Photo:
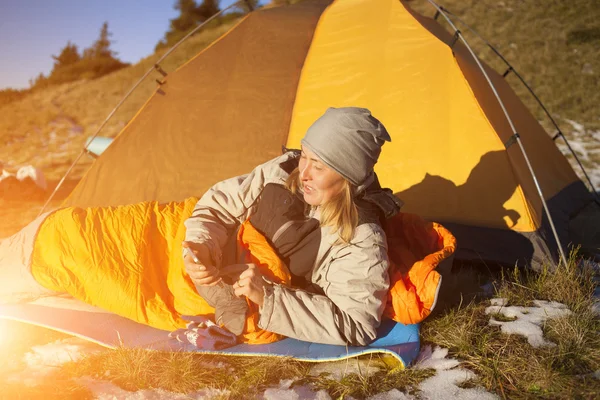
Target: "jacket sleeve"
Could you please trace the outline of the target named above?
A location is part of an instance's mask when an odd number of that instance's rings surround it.
[[[229,237],[244,220],[251,214],[264,187],[267,183],[274,182],[283,183],[287,175],[278,165],[289,156],[285,154],[256,167],[250,174],[236,177],[217,183],[203,195],[197,203],[190,217],[184,223],[186,230],[185,241],[206,244],[216,265],[220,267],[222,256],[222,250]]]
[[[387,249],[385,234],[378,226],[378,230],[369,229],[368,235],[357,242],[343,247],[337,252],[327,269],[325,278],[324,295],[286,287],[275,284],[266,286],[264,303],[260,310],[259,326],[264,329],[297,339],[320,343],[342,345],[367,345],[376,338],[386,300],[389,286]]]

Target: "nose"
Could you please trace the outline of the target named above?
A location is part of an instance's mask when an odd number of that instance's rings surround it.
[[[299,175],[300,179],[304,181],[309,179],[309,170],[308,163],[304,163],[304,165],[300,165],[299,168]]]

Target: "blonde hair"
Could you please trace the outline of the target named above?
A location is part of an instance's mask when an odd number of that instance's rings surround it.
[[[326,203],[320,206],[320,222],[321,226],[331,226],[338,233],[341,240],[345,243],[349,243],[353,237],[356,228],[358,224],[358,210],[353,200],[353,189],[351,183],[344,179],[344,183],[341,191]],[[286,188],[294,194],[300,192],[301,184],[299,174],[299,168],[295,168],[286,180]]]

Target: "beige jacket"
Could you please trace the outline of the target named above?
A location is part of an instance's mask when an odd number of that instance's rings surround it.
[[[327,227],[321,227],[321,241],[311,278],[315,292],[289,288],[278,284],[266,285],[264,303],[260,310],[259,326],[263,329],[301,340],[330,344],[366,345],[375,339],[385,305],[389,285],[386,234],[378,224],[367,223],[358,226],[350,244],[335,244],[339,236]],[[259,203],[262,190],[267,183],[284,184],[288,175],[279,165],[295,156],[289,152],[255,168],[250,174],[229,179],[216,184],[199,200],[191,216],[185,223],[187,230],[185,240],[205,244],[210,248],[213,259],[219,267],[223,256],[222,251],[230,236],[235,234],[236,228],[251,215]]]

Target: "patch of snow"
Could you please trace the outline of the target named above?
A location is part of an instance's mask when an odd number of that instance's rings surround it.
[[[596,190],[600,190],[600,160],[598,156],[600,149],[600,131],[593,131],[586,129],[584,125],[573,120],[563,119],[573,128],[568,132],[564,132],[569,144],[579,158],[586,161],[586,171],[592,183]],[[558,148],[568,159],[578,176],[587,183],[585,177],[575,159],[571,157],[571,153],[564,141],[561,139],[557,139],[556,142]]]
[[[0,181],[1,181],[7,178],[14,176],[14,174],[12,174],[7,171],[3,169],[2,170],[0,174]]]
[[[584,134],[585,132],[585,126],[575,121],[569,119],[565,119],[565,121],[569,123],[572,126],[576,133],[580,134]]]
[[[503,298],[494,298],[489,300],[492,306],[505,306],[507,303],[507,299]]]
[[[76,337],[60,340],[43,345],[32,347],[30,352],[26,353],[23,360],[25,364],[25,368],[21,371],[12,374],[7,377],[7,381],[21,383],[27,386],[35,386],[40,382],[42,378],[55,371],[64,364],[72,361],[76,361],[87,355],[103,351],[104,348],[98,345]]]
[[[448,349],[436,346],[434,350],[432,350],[431,346],[426,346],[420,353],[415,362],[414,369],[425,369],[446,370],[454,368],[460,364],[459,360],[451,359],[445,359],[448,353]]]
[[[574,152],[581,158],[585,160],[589,160],[590,158],[588,153],[586,144],[582,143],[581,141],[575,140],[569,140],[569,143]],[[568,147],[567,149],[565,144],[560,147],[565,146],[565,150],[563,151],[568,151]]]
[[[292,380],[281,380],[279,388],[269,388],[265,390],[262,398],[266,400],[331,400],[331,398],[325,390],[321,390],[315,393],[309,386],[305,385],[295,387],[291,387],[294,381]]]
[[[600,316],[600,301],[597,301],[593,303],[591,307],[593,313],[594,313],[598,316]]]
[[[28,178],[32,179],[38,187],[44,190],[48,189],[47,188],[47,182],[45,177],[41,170],[31,165],[20,167],[16,174],[16,178],[20,181],[22,181]]]
[[[461,388],[457,386],[466,381],[476,378],[475,374],[467,369],[456,368],[460,363],[457,359],[446,358],[448,353],[448,349],[437,347],[433,349],[429,346],[424,346],[413,368],[422,369],[427,369],[431,368],[436,370],[436,375],[423,381],[419,386],[420,393],[414,396],[395,389],[379,393],[367,399],[370,400],[412,400],[454,399],[463,400],[480,399],[485,400],[498,399],[495,395],[488,392],[483,388]],[[330,396],[323,390],[315,393],[309,386],[293,387],[293,380],[281,380],[278,388],[269,388],[264,392],[263,399],[274,400],[298,400],[302,399],[319,400],[329,400]],[[311,370],[311,374],[317,373],[328,372],[337,379],[348,373],[359,373],[365,374],[365,370],[373,367],[369,365],[362,366],[360,372],[356,368],[358,359],[350,363],[343,362],[346,366],[339,362],[329,363],[318,363]]]
[[[402,392],[397,389],[391,389],[391,390],[387,392],[383,392],[369,398],[369,400],[411,400],[415,398]]]
[[[226,395],[228,391],[212,388],[208,388],[192,393],[186,394],[170,392],[160,389],[146,389],[133,392],[125,390],[110,382],[93,379],[89,377],[84,377],[77,380],[77,383],[89,389],[97,400],[188,400],[193,399],[197,400],[212,399],[218,396]]]
[[[458,399],[463,400],[478,399],[498,399],[496,395],[491,393],[480,387],[472,388],[461,388],[457,385],[476,378],[476,376],[472,371],[461,368],[455,368],[459,365],[459,361],[454,359],[447,359],[448,349],[437,347],[432,351],[431,346],[425,346],[419,354],[415,368],[421,369],[434,368],[437,372],[435,376],[425,379],[419,386],[420,391],[419,398],[432,400],[437,399]]]
[[[362,376],[369,376],[381,370],[381,368],[372,361],[367,359],[358,359],[353,358],[342,361],[334,362],[318,363],[314,364],[310,371],[310,375],[319,375],[324,373],[329,374],[330,378],[340,381],[345,376],[351,374],[356,374]]]
[[[419,387],[421,391],[420,398],[431,400],[459,399],[462,400],[494,400],[499,397],[489,392],[482,388],[460,388],[458,385],[467,381],[475,378],[476,376],[473,372],[465,369],[457,368],[444,371],[439,371],[435,376],[428,378],[421,383]]]
[[[513,321],[504,322],[495,320],[492,316],[489,324],[495,326],[500,326],[503,333],[510,334],[520,334],[526,337],[530,345],[534,347],[551,346],[555,344],[544,339],[541,327],[546,320],[553,318],[569,315],[571,312],[565,305],[557,302],[551,302],[534,300],[535,307],[505,306],[505,301],[500,305],[495,304],[486,308],[486,314],[501,314],[508,318],[517,318]]]

